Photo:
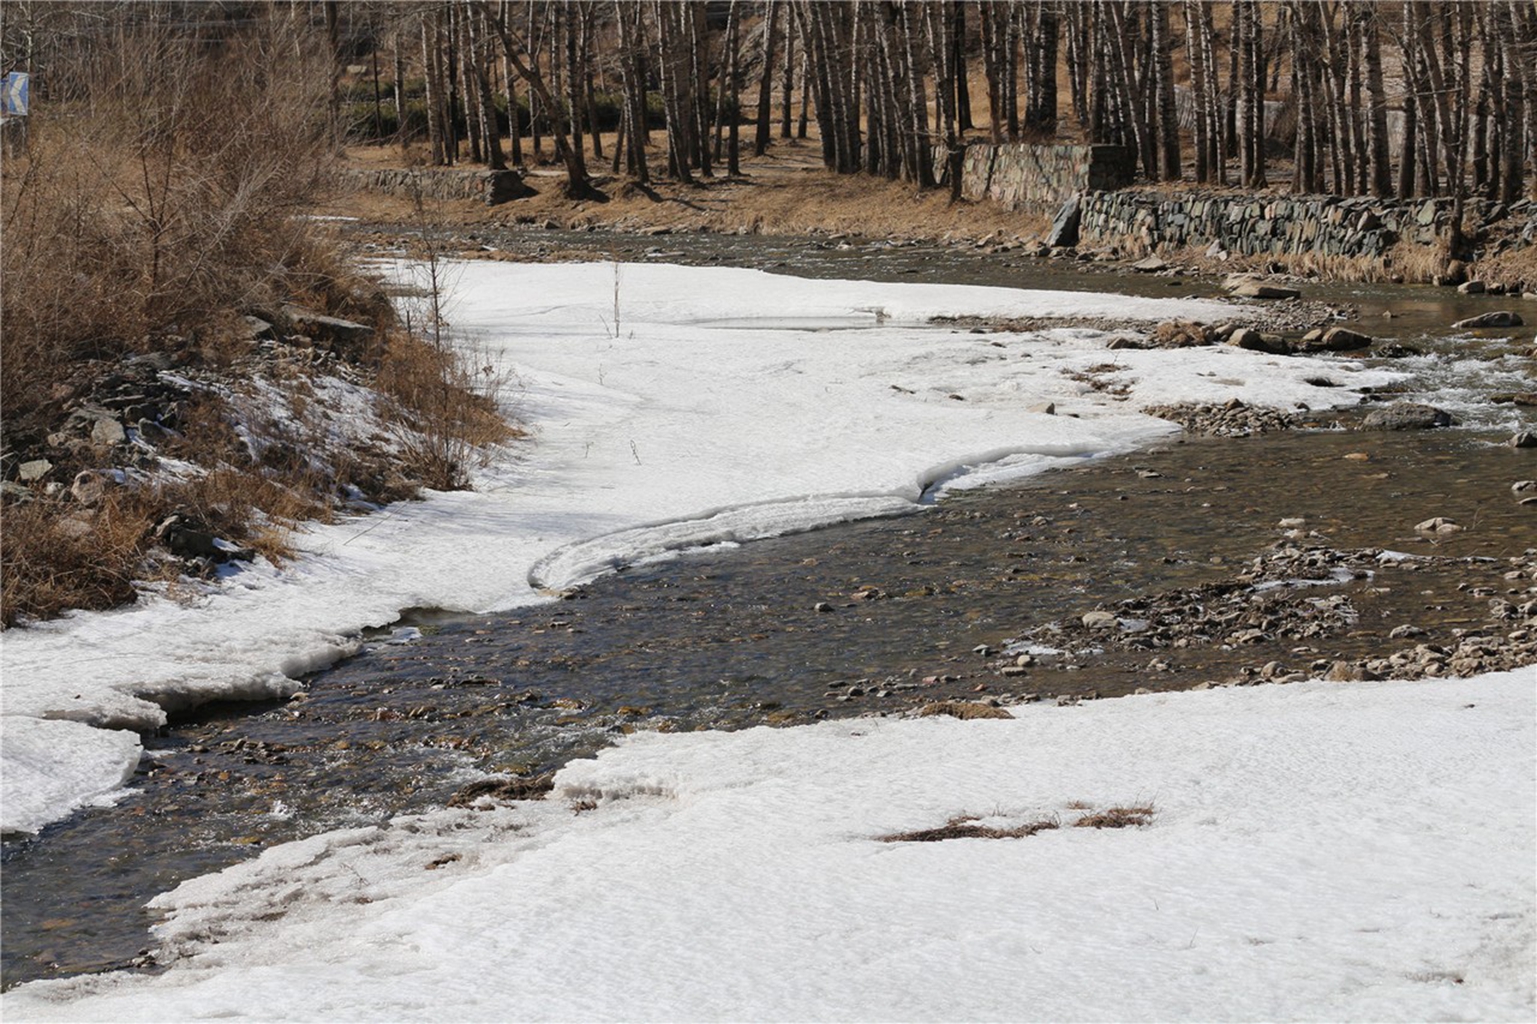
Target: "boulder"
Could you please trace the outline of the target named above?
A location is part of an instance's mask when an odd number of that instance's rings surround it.
[[[1256,278],[1248,275],[1234,275],[1225,280],[1223,286],[1226,291],[1235,297],[1255,299],[1280,300],[1300,298],[1301,293],[1298,289],[1263,282]]]
[[[1464,330],[1486,328],[1496,328],[1519,327],[1524,325],[1524,321],[1519,314],[1509,311],[1494,311],[1456,322],[1452,325],[1453,329]]]
[[[1283,342],[1277,346],[1274,339],[1251,328],[1241,327],[1231,332],[1228,338],[1228,344],[1248,350],[1280,355],[1289,354],[1290,349]]]
[[[1112,629],[1117,627],[1118,623],[1117,616],[1110,612],[1104,611],[1091,611],[1083,615],[1081,621],[1084,627],[1091,630]]]
[[[1438,516],[1418,523],[1414,528],[1416,532],[1439,535],[1447,535],[1463,531],[1463,526],[1448,518]]]
[[[1462,294],[1469,295],[1483,294],[1487,290],[1485,282],[1478,280],[1468,280],[1457,286],[1457,291]]]
[[[1155,255],[1150,255],[1145,258],[1132,264],[1132,270],[1144,273],[1155,273],[1165,270],[1170,266],[1167,262]]]
[[[1512,447],[1517,448],[1537,448],[1537,434],[1529,431],[1521,431],[1512,436],[1507,443]]]
[[[1173,320],[1163,322],[1154,327],[1150,335],[1150,341],[1158,348],[1178,348],[1210,345],[1215,335],[1209,326],[1192,321],[1180,320]]]
[[[1079,239],[1081,218],[1081,202],[1079,197],[1075,195],[1067,200],[1058,211],[1046,240],[1046,244],[1052,248],[1069,247],[1076,245]]]
[[[1360,428],[1366,430],[1403,430],[1430,429],[1451,426],[1456,422],[1449,413],[1424,404],[1400,402],[1372,411],[1363,418]]]

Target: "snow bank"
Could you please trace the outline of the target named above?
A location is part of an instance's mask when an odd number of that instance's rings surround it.
[[[139,737],[133,732],[97,728],[79,723],[8,715],[3,720],[4,763],[3,772],[5,829],[30,832],[83,806],[112,800],[132,777],[140,759]]]
[[[118,974],[25,985],[0,1000],[6,1020],[338,1019],[915,1020],[1531,1020],[1537,935],[1533,670],[1463,680],[1264,686],[1017,709],[1014,720],[855,720],[784,730],[637,736],[559,773],[551,800],[495,810],[450,810],[288,844],[155,900],[170,916],[158,931],[169,952],[185,957],[158,978]],[[963,815],[999,826],[1053,818],[1062,826],[1024,838],[882,843],[892,833],[940,826]],[[1155,809],[1147,828],[1074,828],[1082,814],[1132,803]]]
[[[973,287],[806,280],[746,270],[603,264],[545,266],[480,262],[456,266],[448,317],[490,363],[515,373],[517,384],[502,397],[533,432],[532,440],[480,474],[475,493],[436,494],[368,517],[312,528],[295,538],[302,557],[280,571],[261,565],[234,575],[218,592],[179,601],[155,597],[115,612],[81,614],[3,634],[3,714],[132,729],[153,729],[170,709],[216,698],[286,695],[298,677],[352,651],[358,629],[390,623],[407,606],[483,612],[533,602],[609,568],[681,546],[753,537],[912,508],[931,483],[1035,472],[1063,459],[1127,450],[1173,428],[1135,412],[1142,405],[1179,399],[1321,406],[1353,399],[1349,388],[1323,389],[1304,382],[1327,373],[1346,384],[1381,385],[1396,377],[1346,362],[1274,357],[1229,348],[1106,352],[1103,333],[1068,329],[1026,334],[978,334],[927,324],[933,315],[1026,316],[1218,317],[1231,309],[1213,302]],[[0,797],[0,829],[36,828],[41,818],[12,819],[14,773],[7,769]],[[1045,401],[1057,404],[1056,416],[1027,411]],[[9,727],[0,753],[10,765]],[[118,762],[102,755],[97,775]],[[60,794],[58,816],[75,801]]]

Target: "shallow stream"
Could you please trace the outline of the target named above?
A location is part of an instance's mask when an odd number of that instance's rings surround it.
[[[1430,289],[1311,288],[1309,298],[1356,305],[1369,332],[1417,346],[1426,354],[1396,361],[1415,376],[1406,393],[1454,408],[1464,428],[1404,435],[1321,429],[1234,440],[1174,440],[1134,455],[1082,463],[1009,487],[962,492],[916,514],[686,555],[603,578],[553,603],[480,618],[411,611],[352,658],[312,677],[302,697],[281,704],[209,706],[149,739],[133,796],[3,847],[4,984],[146,962],[147,899],[182,880],[239,861],[277,842],[438,806],[487,772],[544,773],[636,729],[682,730],[802,722],[835,715],[902,712],[944,698],[1016,700],[1129,693],[1138,688],[1183,688],[1230,679],[1268,661],[1296,670],[1394,649],[1386,634],[1407,623],[1439,642],[1486,623],[1490,595],[1508,591],[1501,562],[1435,562],[1408,572],[1394,563],[1326,589],[1349,598],[1350,625],[1300,642],[1185,648],[1152,672],[1147,652],[1109,649],[1018,662],[1002,653],[1009,641],[1110,602],[1227,579],[1282,537],[1281,520],[1303,519],[1316,544],[1504,560],[1537,545],[1537,507],[1518,505],[1510,484],[1537,477],[1537,452],[1503,444],[1531,411],[1490,396],[1535,391],[1528,328],[1512,339],[1451,339],[1450,321],[1502,305]],[[1211,284],[1078,269],[957,250],[709,236],[603,239],[621,260],[662,248],[670,261],[751,265],[816,276],[1132,291],[1143,294],[1212,294]],[[531,249],[596,244],[590,233],[524,232],[515,241]],[[1432,540],[1413,528],[1434,515],[1458,520],[1464,532]]]

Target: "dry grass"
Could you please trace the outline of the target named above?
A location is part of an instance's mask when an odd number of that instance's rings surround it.
[[[1003,719],[1010,720],[1014,717],[1003,708],[977,702],[963,701],[940,701],[926,704],[919,708],[916,714],[921,717],[948,716],[964,720],[985,719]]]
[[[608,202],[573,201],[562,193],[563,175],[535,168],[527,180],[540,194],[493,208],[471,200],[440,204],[434,215],[455,226],[549,221],[569,227],[666,227],[678,231],[702,230],[777,235],[844,233],[869,237],[982,239],[1002,234],[1005,238],[1038,236],[1049,227],[1050,218],[1026,211],[1009,211],[991,202],[950,203],[944,191],[919,192],[914,185],[860,175],[838,175],[821,167],[819,145],[813,140],[778,141],[762,158],[743,154],[743,178],[719,178],[687,186],[659,178],[644,190],[622,179],[599,180]],[[328,212],[384,223],[406,224],[415,221],[412,201],[404,197],[358,192],[329,204]],[[412,157],[396,148],[355,147],[347,151],[348,162],[365,166],[409,166]],[[652,161],[665,163],[665,152],[656,147]]]
[[[1128,806],[1118,806],[1084,815],[1074,822],[1074,827],[1082,827],[1099,829],[1110,828],[1143,827],[1150,824],[1155,814],[1155,808],[1150,804],[1141,804]]]
[[[7,503],[0,527],[0,558],[6,570],[0,577],[0,618],[7,626],[22,616],[48,618],[70,608],[105,609],[130,601],[135,597],[135,582],[145,574],[143,559],[155,524],[154,509],[144,496],[126,491],[109,491],[96,508],[83,509],[63,501],[40,499],[24,503]]]
[[[978,825],[976,816],[960,816],[950,820],[946,825],[936,828],[897,833],[878,837],[879,842],[933,842],[966,838],[995,839],[1022,838],[1044,831],[1059,829],[1060,823],[1055,817],[1042,819],[1007,828]]]

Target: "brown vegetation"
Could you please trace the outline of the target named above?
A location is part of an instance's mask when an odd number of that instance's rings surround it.
[[[49,103],[33,108],[25,152],[7,152],[0,174],[0,206],[6,247],[0,376],[4,476],[1,623],[123,603],[149,581],[212,573],[218,564],[261,555],[276,563],[291,553],[285,530],[303,520],[329,517],[341,504],[407,498],[420,486],[465,487],[475,447],[512,436],[490,394],[498,381],[467,366],[442,334],[415,335],[395,324],[394,308],[377,283],[359,273],[337,235],[310,215],[335,189],[336,137],[330,115],[331,52],[302,26],[276,17],[222,21],[224,8],[202,7],[187,21],[166,20],[154,10],[119,9],[111,36],[96,31],[92,13],[60,5],[49,52]],[[382,385],[373,436],[341,437],[318,408],[310,378]],[[309,328],[295,307],[362,324],[342,338]],[[44,468],[18,482],[21,464]]]

